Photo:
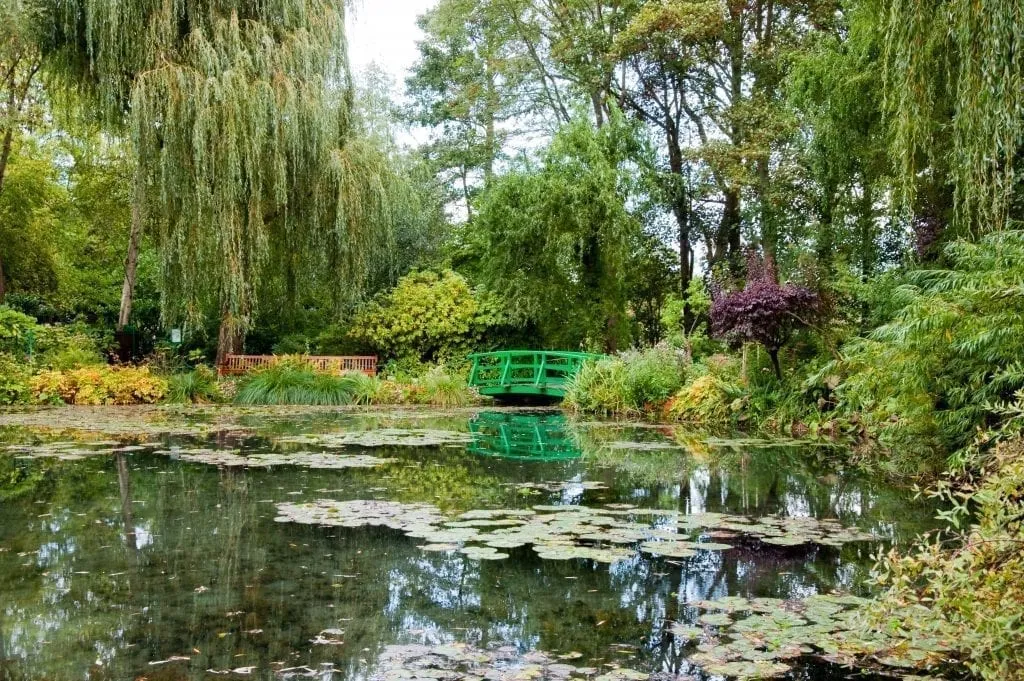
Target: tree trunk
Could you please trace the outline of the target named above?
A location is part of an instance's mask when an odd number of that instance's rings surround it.
[[[591,90],[591,101],[595,116],[596,127],[599,129],[603,127],[605,122],[603,98],[601,92],[597,89]]]
[[[726,262],[732,274],[740,274],[741,260],[741,209],[739,188],[730,187],[724,191],[724,205],[720,225],[715,235],[714,252],[711,259],[712,264]]]
[[[768,352],[777,378],[781,381],[783,377],[779,357],[779,348],[768,348]]]
[[[235,354],[240,354],[244,344],[245,333],[241,322],[235,314],[225,309],[222,313],[222,318],[219,331],[216,364],[219,366],[225,363],[228,355]]]
[[[2,145],[0,148],[0,194],[2,194],[7,166],[11,152],[13,140],[13,128],[9,128],[4,133]]]
[[[758,159],[756,164],[757,170],[757,180],[759,199],[759,207],[761,227],[761,243],[763,252],[766,258],[770,258],[774,263],[777,259],[778,234],[771,207],[770,194],[770,181],[769,160],[766,156]],[[770,155],[770,145],[766,152]]]
[[[671,117],[666,117],[665,125],[668,145],[670,170],[677,179],[672,188],[672,209],[677,223],[680,258],[680,293],[684,302],[684,331],[688,331],[693,323],[693,312],[688,296],[688,291],[693,276],[694,256],[691,238],[691,197],[685,181],[685,170],[678,129]]]
[[[834,259],[835,251],[834,198],[835,192],[829,184],[823,188],[823,193],[820,205],[820,223],[816,237],[815,247],[818,264],[824,275],[830,277],[834,272]]]
[[[129,241],[125,264],[125,276],[123,284],[118,323],[116,328],[117,332],[123,332],[130,322],[134,299],[134,295],[137,278],[137,265],[144,219],[142,206],[143,202],[143,194],[140,180],[136,178],[136,185],[133,200]]]
[[[497,88],[493,71],[488,63],[487,67],[487,86],[485,118],[485,142],[487,149],[487,155],[484,168],[484,187],[490,187],[494,174],[494,165],[498,152],[496,125],[496,120],[499,103]]]
[[[0,146],[0,195],[2,195],[6,170],[11,151],[13,139],[13,126],[4,131],[2,146]],[[4,302],[6,294],[6,276],[3,264],[2,253],[0,253],[0,305]]]

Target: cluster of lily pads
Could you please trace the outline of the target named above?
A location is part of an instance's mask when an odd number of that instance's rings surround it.
[[[504,551],[530,545],[542,559],[584,558],[609,564],[636,556],[637,550],[645,554],[680,559],[696,556],[699,551],[727,551],[734,546],[709,539],[741,539],[746,537],[781,546],[821,544],[837,546],[847,542],[870,540],[874,536],[853,528],[845,528],[836,521],[772,516],[754,520],[745,517],[720,513],[682,514],[672,511],[636,508],[620,504],[601,507],[535,505],[529,509],[473,510],[448,519],[433,505],[378,501],[343,501],[321,500],[310,503],[280,503],[277,521],[326,526],[354,527],[378,525],[390,527],[425,542],[421,548],[430,551],[458,551],[477,559],[501,559],[509,557]]]
[[[382,458],[369,455],[342,455],[330,453],[302,451],[298,452],[256,452],[243,454],[236,450],[223,450],[199,448],[178,448],[155,451],[155,453],[169,456],[182,461],[207,464],[230,468],[242,467],[247,468],[267,468],[286,465],[317,469],[339,470],[353,468],[373,468],[392,463],[394,459]]]
[[[796,601],[765,598],[728,597],[712,601],[700,601],[689,604],[704,613],[696,619],[700,626],[677,623],[669,630],[686,643],[699,642],[697,652],[688,659],[709,674],[742,679],[769,679],[787,674],[799,658],[813,656],[844,666],[861,665],[868,661],[878,666],[905,670],[936,667],[949,659],[951,643],[940,639],[915,636],[913,640],[872,630],[863,619],[867,600],[853,596],[821,594]]]
[[[475,441],[471,433],[444,430],[383,428],[372,430],[348,431],[318,434],[318,433],[278,437],[276,442],[330,448],[360,447],[369,448],[388,446],[423,447],[448,446],[461,446]]]
[[[19,459],[57,459],[63,461],[77,461],[96,456],[133,452],[146,449],[146,446],[126,444],[114,441],[87,441],[81,442],[63,441],[54,443],[10,445],[3,450]]]
[[[598,481],[566,481],[564,482],[534,482],[514,483],[516,488],[522,490],[532,490],[538,492],[544,492],[557,493],[569,490],[600,490],[609,489],[605,483]]]
[[[459,643],[432,646],[420,645],[393,645],[386,648],[380,656],[369,681],[482,681],[528,681],[542,679],[548,681],[567,681],[586,678],[590,681],[648,681],[650,674],[618,666],[601,669],[594,667],[579,667],[568,663],[582,656],[578,653],[568,653],[558,656],[540,651],[524,653],[514,646],[483,649]]]

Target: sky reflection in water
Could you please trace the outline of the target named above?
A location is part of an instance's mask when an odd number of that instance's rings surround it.
[[[872,555],[889,542],[904,542],[932,524],[933,509],[910,494],[849,473],[815,469],[813,447],[680,447],[665,429],[601,424],[570,426],[561,415],[492,413],[449,417],[411,416],[371,417],[319,412],[311,415],[242,418],[250,430],[161,438],[149,449],[63,461],[48,458],[20,459],[0,451],[0,679],[207,679],[210,671],[253,667],[251,678],[275,678],[275,669],[333,664],[335,680],[372,676],[378,656],[387,644],[465,642],[480,647],[505,644],[554,654],[583,653],[577,664],[602,665],[613,662],[648,671],[694,673],[685,659],[692,651],[666,631],[672,620],[694,622],[700,613],[686,603],[728,596],[795,598],[836,590],[864,595]],[[528,547],[513,549],[507,561],[477,561],[457,553],[423,553],[416,541],[394,530],[323,528],[274,522],[277,503],[320,500],[383,499],[434,504],[446,512],[553,504],[629,504],[691,513],[722,512],[760,517],[769,514],[833,518],[876,534],[882,541],[790,549],[747,543],[681,560],[636,556],[609,566],[581,560],[542,560]],[[351,451],[395,460],[374,469],[316,470],[286,466],[258,470],[226,469],[152,453],[170,446],[283,454],[324,449],[315,445],[279,442],[278,438],[385,427],[478,433],[471,445],[357,448]],[[12,428],[0,435],[4,445],[40,441],[39,434]],[[799,678],[846,678],[838,669],[810,665]],[[341,646],[311,643],[326,630],[343,630]],[[521,485],[556,482],[543,489]]]

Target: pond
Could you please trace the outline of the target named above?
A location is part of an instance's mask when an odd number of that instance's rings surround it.
[[[570,421],[557,412],[502,410],[445,413],[274,409],[76,409],[0,413],[0,680],[284,678],[481,681],[596,678],[605,681],[726,678],[861,679],[893,671],[844,667],[853,658],[821,637],[848,637],[848,613],[872,593],[869,576],[876,553],[934,526],[935,509],[909,492],[830,465],[829,451],[809,443],[702,439],[680,430],[640,424]]]

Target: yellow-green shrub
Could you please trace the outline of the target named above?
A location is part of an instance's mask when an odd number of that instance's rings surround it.
[[[34,377],[30,383],[34,400],[41,403],[60,403],[80,405],[117,405],[152,404],[160,401],[167,392],[168,386],[165,380],[152,374],[147,367],[117,367],[97,366],[65,371],[45,371]]]
[[[706,374],[697,378],[682,388],[666,407],[666,413],[674,420],[695,424],[715,426],[724,425],[730,422],[732,413],[730,406],[731,401],[726,383],[715,375]]]
[[[1024,488],[1024,440],[1019,439],[1000,445],[980,482],[963,489],[942,488],[935,492],[951,509],[942,513],[951,523],[950,531],[938,537],[921,539],[914,550],[903,556],[894,549],[879,564],[879,582],[887,589],[874,608],[874,625],[909,634],[910,638],[948,640],[977,677],[986,681],[1024,681]]]
[[[7,405],[23,403],[28,400],[30,393],[29,383],[31,376],[31,369],[26,362],[8,354],[0,353],[0,405]]]

